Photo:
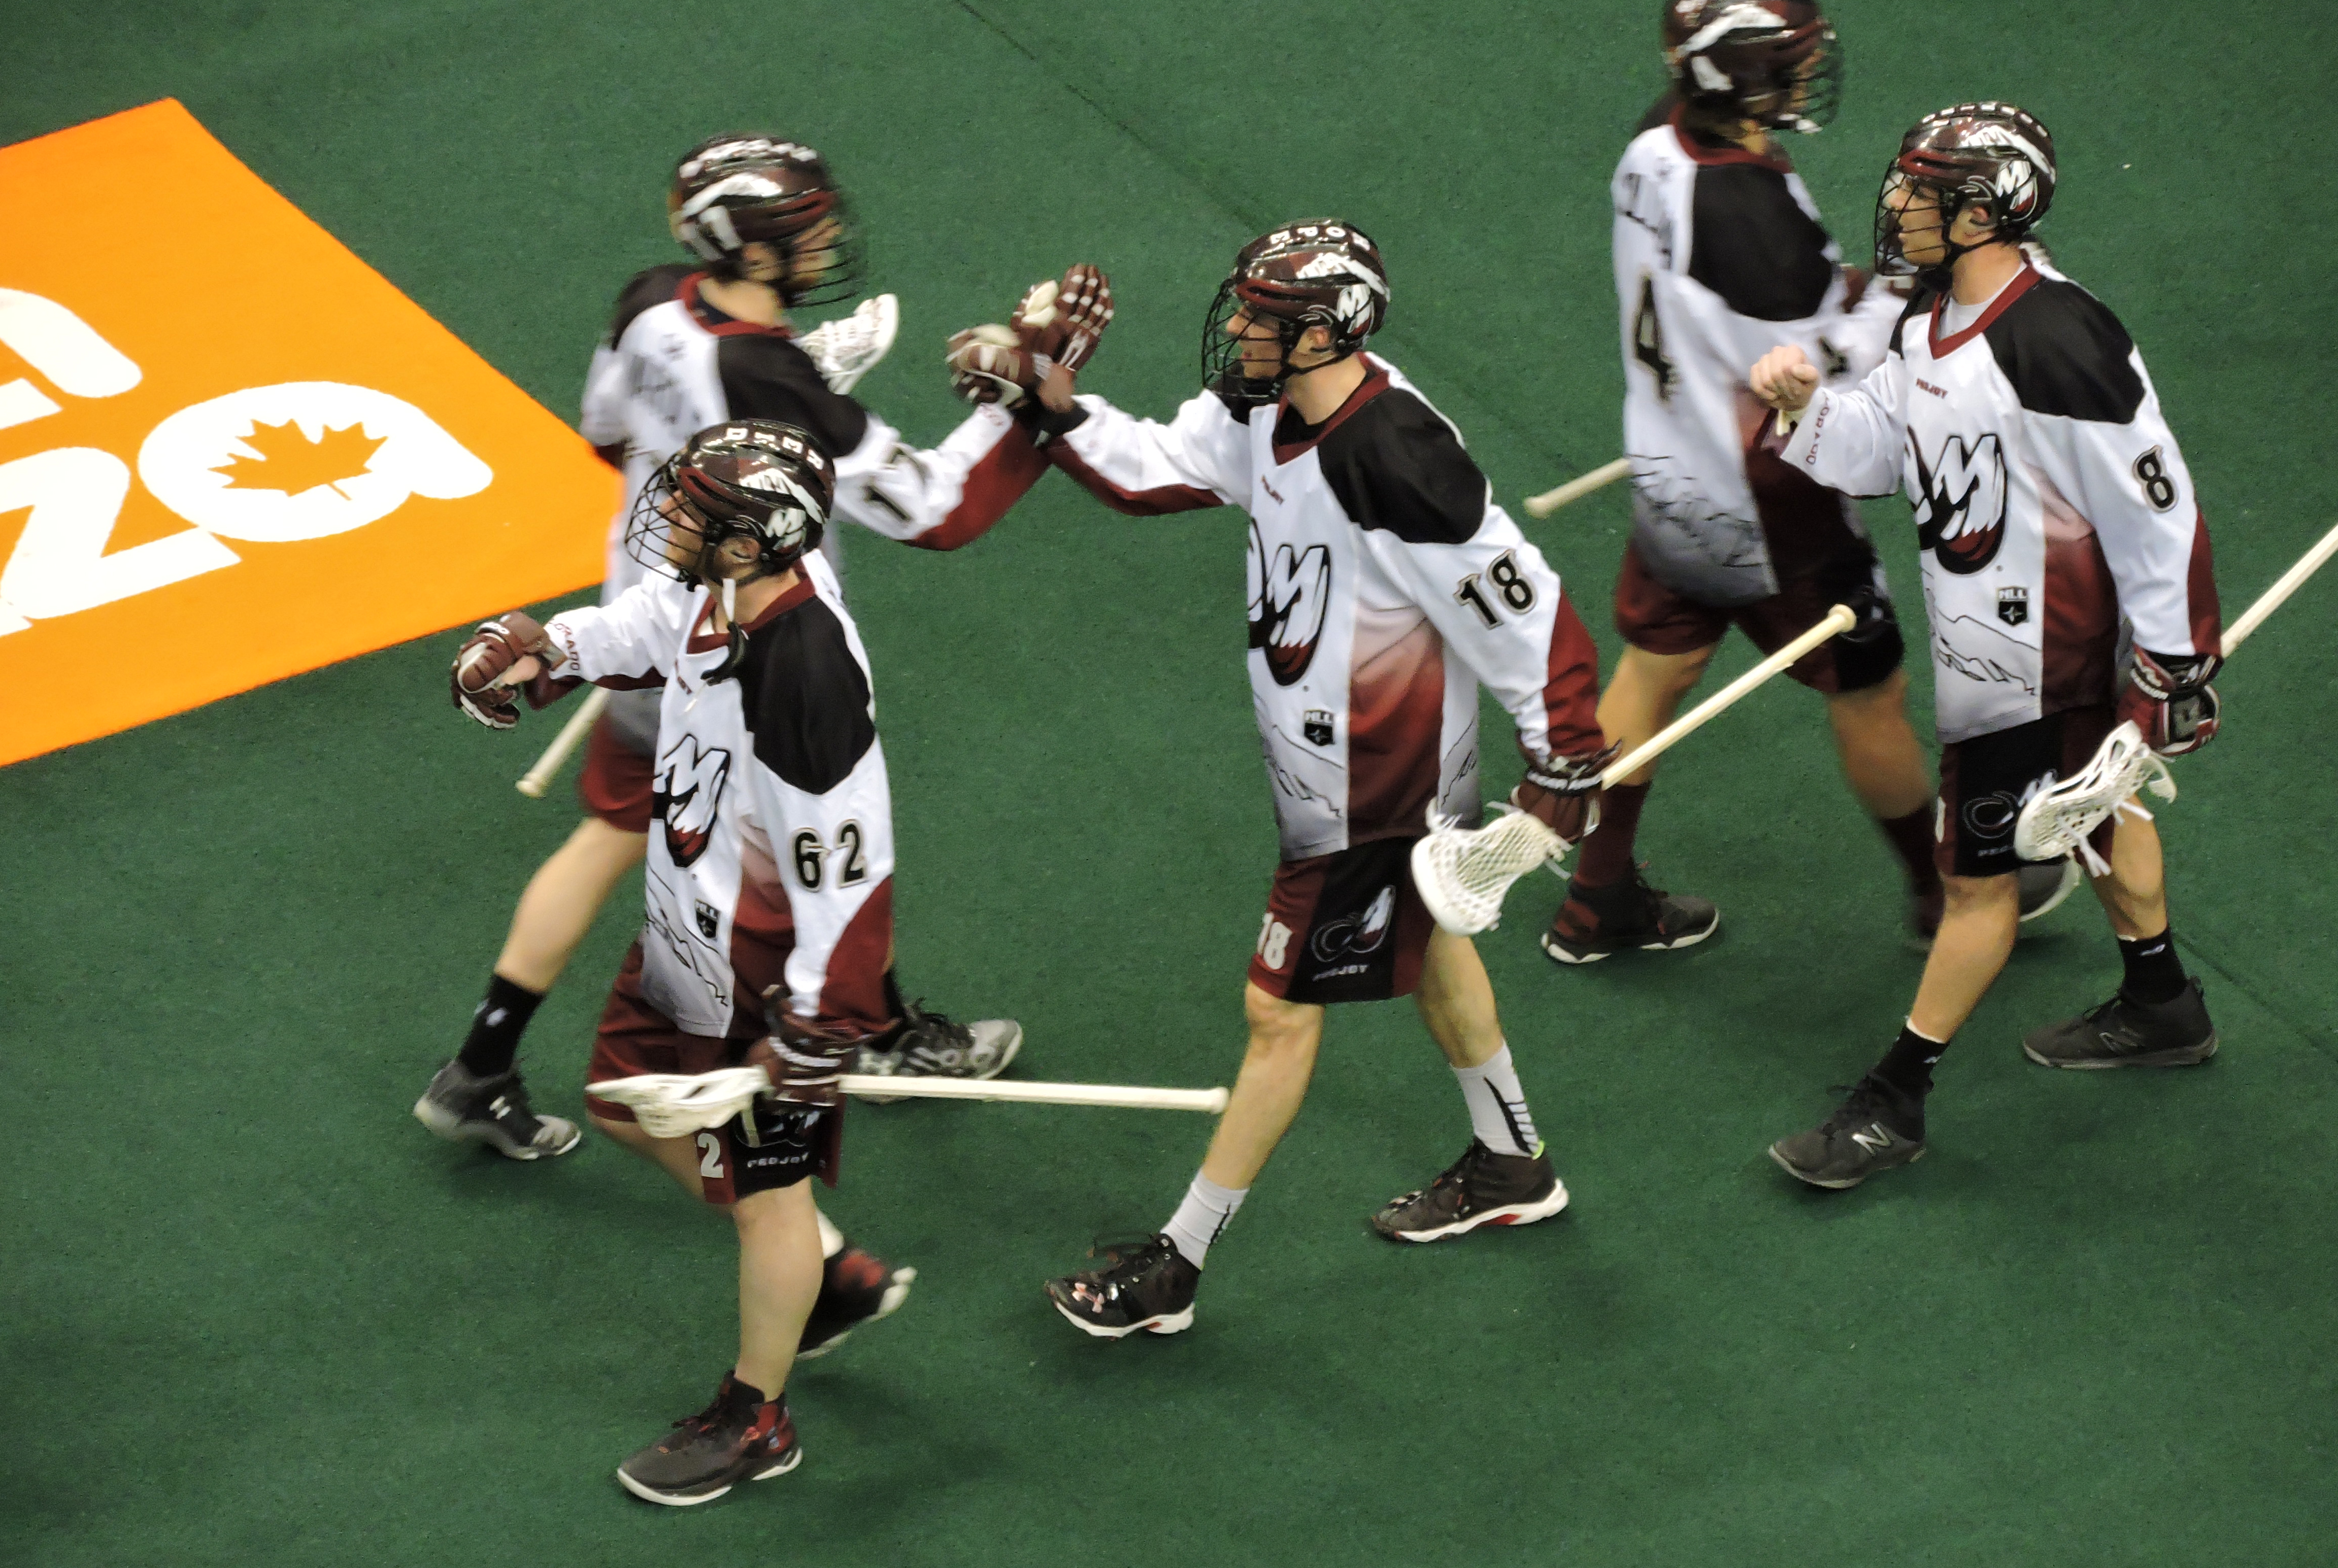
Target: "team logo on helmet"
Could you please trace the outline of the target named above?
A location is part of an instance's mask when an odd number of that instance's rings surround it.
[[[653,791],[652,816],[663,823],[665,842],[673,865],[687,868],[703,855],[710,844],[720,802],[727,785],[732,759],[729,750],[719,748],[702,751],[695,737],[685,735],[661,759]]]
[[[1928,464],[1911,429],[1907,444],[1920,549],[1930,551],[1942,569],[1962,576],[1979,572],[1996,558],[2004,538],[2007,501],[2007,474],[2002,448],[1995,432],[1985,433],[1970,447],[1961,433],[1947,435],[1936,457]]]

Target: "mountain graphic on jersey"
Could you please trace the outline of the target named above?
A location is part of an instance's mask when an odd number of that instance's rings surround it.
[[[1333,963],[1344,957],[1361,957],[1377,950],[1385,941],[1392,920],[1396,891],[1393,886],[1382,888],[1361,915],[1338,918],[1324,923],[1314,931],[1310,943],[1319,962]]]
[[[2011,685],[2034,697],[2037,688],[2018,671],[2034,656],[2026,646],[2001,634],[1983,622],[1961,615],[1935,618],[1934,660],[1940,668],[1980,683]]]
[[[1320,544],[1308,546],[1303,553],[1295,553],[1287,543],[1277,546],[1270,563],[1255,521],[1250,530],[1249,564],[1252,575],[1249,612],[1249,647],[1264,651],[1270,672],[1278,685],[1291,686],[1304,677],[1319,645],[1331,600],[1331,562],[1328,549]]]
[[[675,867],[687,867],[700,858],[708,848],[721,799],[730,777],[732,760],[730,751],[718,748],[701,752],[696,738],[685,735],[661,759],[653,794],[652,815],[663,823],[669,857]]]
[[[2007,477],[2004,453],[1996,432],[1986,433],[1970,448],[1961,434],[1946,435],[1937,457],[1928,464],[1911,426],[1907,454],[1913,470],[1908,485],[1914,502],[1920,550],[1931,552],[1942,569],[1962,576],[1978,573],[1994,561],[2004,539],[2007,501]]]

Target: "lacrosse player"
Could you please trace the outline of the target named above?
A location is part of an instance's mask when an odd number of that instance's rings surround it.
[[[1819,130],[1834,113],[1842,63],[1833,28],[1809,0],[1665,0],[1662,36],[1674,85],[1642,121],[1612,180],[1615,272],[1626,381],[1625,438],[1632,467],[1634,525],[1615,592],[1615,621],[1626,643],[1599,707],[1607,737],[1636,748],[1671,721],[1734,623],[1766,653],[1776,651],[1842,602],[1862,612],[1860,625],[1797,661],[1790,675],[1823,695],[1846,778],[1907,872],[1912,936],[1926,944],[1937,928],[1943,897],[1930,844],[1935,788],[1907,714],[1902,640],[1881,561],[1852,501],[1787,467],[1755,441],[1767,411],[1745,390],[1742,368],[1766,346],[1783,340],[1803,345],[1832,385],[1852,385],[1877,362],[1904,297],[1872,289],[1861,270],[1844,266],[1779,137]],[[1720,916],[1710,901],[1650,888],[1636,866],[1636,831],[1652,784],[1653,764],[1604,795],[1600,825],[1578,856],[1567,897],[1540,943],[1554,961],[1594,963],[1620,951],[1684,949],[1712,935]],[[2030,906],[2038,914],[2063,886],[2050,867]]]
[[[1881,186],[1875,221],[1878,270],[1914,276],[1921,287],[1893,330],[1885,360],[1854,389],[1830,388],[1799,345],[1775,347],[1751,368],[1752,390],[1780,413],[1766,437],[1788,466],[1845,493],[1873,495],[1904,485],[1918,526],[1935,666],[1942,796],[1935,848],[1947,885],[1947,909],[1908,1021],[1887,1054],[1821,1126],[1773,1145],[1772,1157],[1804,1182],[1839,1189],[1921,1155],[1930,1070],[2001,969],[2016,934],[2016,823],[2025,800],[2081,769],[2119,719],[2132,719],[2163,756],[2196,750],[2216,732],[2220,619],[2206,529],[2188,472],[2137,351],[2111,310],[2060,274],[2026,237],[2049,209],[2057,174],[2048,130],[2018,107],[1981,102],[1929,114],[1908,132]],[[2116,813],[2097,828],[2088,851],[2093,886],[2117,937],[2126,974],[2118,993],[2085,1014],[2028,1034],[2024,1053],[2039,1064],[2076,1068],[2180,1065],[2205,1061],[2218,1047],[2198,981],[2186,976],[2169,929],[2159,842],[2148,818]]]
[[[657,820],[647,851],[645,924],[611,990],[588,1071],[587,1103],[596,1125],[733,1217],[741,1244],[741,1354],[707,1409],[620,1466],[620,1482],[648,1500],[685,1505],[792,1467],[801,1456],[781,1390],[824,1280],[822,1234],[806,1176],[834,1178],[840,1130],[838,1076],[863,1043],[899,1025],[889,987],[893,855],[888,783],[864,651],[827,563],[815,554],[836,494],[836,471],[812,433],[773,421],[721,423],[693,436],[640,487],[625,530],[629,552],[653,572],[606,606],[567,611],[541,626],[519,613],[484,624],[457,657],[452,680],[457,706],[494,729],[516,723],[516,685],[539,707],[584,680],[659,691]],[[775,1096],[694,1137],[653,1137],[626,1107],[592,1097],[590,1084],[644,1073],[693,1073],[744,1062],[767,1063]]]
[[[981,535],[1046,469],[1027,434],[995,407],[979,410],[934,452],[914,452],[849,393],[890,346],[898,317],[890,296],[863,302],[855,315],[795,338],[787,311],[848,298],[860,281],[859,253],[842,191],[813,150],[768,137],[730,133],[699,144],[679,162],[668,197],[673,230],[698,264],[653,267],[629,281],[588,376],[582,431],[625,477],[621,506],[611,529],[604,603],[612,603],[641,578],[623,537],[634,498],[693,431],[726,418],[778,418],[811,432],[838,470],[837,514],[889,537],[929,549],[954,549]],[[616,693],[589,739],[579,789],[588,816],[527,887],[461,1052],[438,1071],[414,1112],[442,1137],[480,1142],[515,1159],[565,1154],[580,1136],[565,1119],[534,1114],[514,1064],[521,1034],[617,881],[643,859],[653,808],[655,695]],[[900,1027],[870,1044],[858,1072],[990,1078],[1007,1066],[1022,1043],[1019,1025],[1005,1020],[962,1024],[899,996],[890,1003]],[[822,550],[837,567],[837,534],[830,533]]]
[[[1498,505],[1455,430],[1388,362],[1361,351],[1384,318],[1390,289],[1377,248],[1352,225],[1327,219],[1282,227],[1243,247],[1203,327],[1205,387],[1167,426],[1136,418],[1093,396],[1040,414],[1050,457],[1112,507],[1138,516],[1233,504],[1249,511],[1250,671],[1282,846],[1244,992],[1249,1048],[1205,1161],[1160,1234],[1046,1287],[1056,1308],[1080,1329],[1103,1338],[1186,1328],[1204,1259],[1302,1104],[1331,1004],[1414,995],[1428,1031],[1452,1065],[1474,1133],[1464,1154],[1427,1186],[1390,1201],[1370,1221],[1386,1238],[1420,1242],[1554,1216],[1567,1202],[1520,1086],[1485,971],[1469,940],[1433,927],[1408,867],[1432,811],[1474,821],[1478,815],[1478,687],[1490,685],[1514,720],[1528,769],[1513,800],[1572,843],[1592,816],[1604,750],[1596,719],[1596,652],[1548,565]],[[970,345],[955,363],[988,352],[994,371],[1014,355]],[[1005,381],[1033,386],[1031,371],[1007,370]]]

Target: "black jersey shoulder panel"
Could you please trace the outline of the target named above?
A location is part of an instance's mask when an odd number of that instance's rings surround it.
[[[742,705],[758,760],[788,784],[809,794],[825,794],[849,777],[876,740],[868,680],[853,653],[840,619],[827,603],[814,596],[749,633],[749,652],[739,671]]]
[[[809,356],[793,341],[773,331],[725,332],[718,340],[717,363],[728,411],[732,417],[781,420],[808,431],[833,461],[840,461],[859,446],[867,430],[868,414],[854,399],[830,391]]]
[[[1895,321],[1889,341],[1889,352],[1904,356],[1903,335],[1911,320],[1919,324],[1918,330],[1924,330],[1936,296],[1931,289],[1918,288]]]
[[[1488,491],[1486,479],[1448,424],[1411,392],[1391,387],[1327,433],[1316,448],[1322,474],[1345,514],[1360,527],[1387,531],[1408,543],[1457,544],[1474,537],[1485,518]]]
[[[1992,352],[2024,407],[2035,413],[2121,425],[2131,422],[2143,398],[2145,386],[2132,361],[2133,343],[2115,314],[2076,283],[2042,277],[1983,330]]]
[[[675,298],[681,282],[693,269],[683,264],[668,263],[646,269],[629,280],[619,294],[606,341],[614,346],[639,315]]]
[[[1736,314],[1764,321],[1801,320],[1816,315],[1835,271],[1825,253],[1829,235],[1795,201],[1782,171],[1752,162],[1701,165],[1696,171],[1693,201],[1693,240],[1688,275],[1717,295]]]

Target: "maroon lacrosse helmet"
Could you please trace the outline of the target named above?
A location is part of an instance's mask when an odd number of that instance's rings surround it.
[[[1283,225],[1245,244],[1218,291],[1203,327],[1203,366],[1205,383],[1252,405],[1273,401],[1291,374],[1289,360],[1308,328],[1321,326],[1331,336],[1331,362],[1351,356],[1384,324],[1390,296],[1388,277],[1376,244],[1360,230],[1341,220],[1323,218]],[[1269,380],[1252,380],[1242,376],[1241,341],[1224,329],[1237,313],[1276,322],[1283,360],[1282,372]]]
[[[1958,104],[1925,116],[1908,131],[1880,189],[1875,222],[1876,267],[1884,275],[1918,276],[1933,287],[1944,286],[1957,257],[1978,247],[1943,240],[1943,259],[1920,267],[1906,257],[1901,211],[1918,192],[1938,198],[1930,205],[1943,227],[1967,207],[1984,208],[1994,226],[1985,243],[2023,240],[2049,209],[2058,180],[2052,135],[2036,117],[2008,103],[1983,102]]]
[[[739,277],[744,246],[759,241],[772,245],[787,261],[777,286],[789,305],[820,304],[849,297],[862,274],[861,260],[843,195],[818,152],[805,145],[755,132],[731,132],[706,139],[679,160],[668,193],[670,223],[676,239],[722,275]],[[791,280],[801,244],[831,217],[837,227],[820,251],[826,259],[816,277],[799,282]]]
[[[1813,132],[1832,120],[1840,101],[1843,61],[1836,32],[1812,0],[1665,0],[1662,31],[1665,57],[1684,103],[1724,118],[1751,120],[1768,129]]]

